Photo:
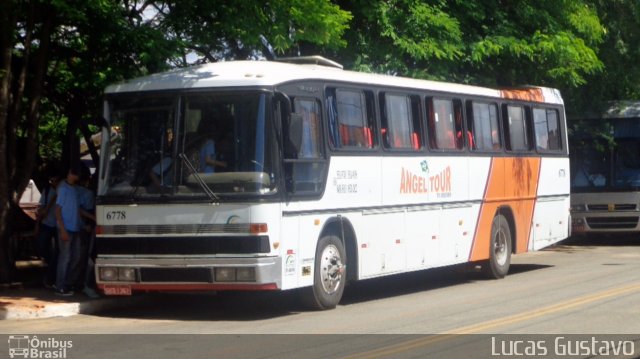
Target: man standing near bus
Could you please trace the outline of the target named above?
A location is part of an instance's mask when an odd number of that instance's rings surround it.
[[[56,210],[57,188],[61,179],[60,173],[49,168],[48,183],[41,197],[37,214],[37,225],[36,229],[37,237],[37,246],[39,255],[47,265],[46,273],[43,279],[43,283],[45,287],[50,288],[55,284],[57,266],[58,246],[58,238],[56,220]]]
[[[79,204],[81,223],[79,253],[77,257],[77,261],[74,265],[75,289],[79,291],[80,287],[84,293],[91,298],[97,298],[98,294],[94,291],[95,285],[95,281],[93,261],[93,250],[95,233],[94,229],[96,220],[95,215],[95,196],[94,191],[90,188],[91,174],[87,167],[82,167],[79,184],[76,187],[79,199]]]
[[[80,202],[75,186],[79,179],[80,170],[76,167],[72,167],[67,174],[66,180],[61,183],[58,188],[58,194],[56,202],[56,216],[59,233],[59,251],[55,291],[57,295],[66,296],[70,296],[74,294],[69,287],[69,283],[74,259],[78,254],[78,247],[80,239],[81,221],[79,213],[79,206]]]

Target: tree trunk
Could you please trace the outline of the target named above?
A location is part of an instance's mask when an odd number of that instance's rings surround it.
[[[7,126],[8,117],[10,109],[10,102],[11,64],[13,44],[13,35],[15,31],[15,20],[11,1],[0,1],[0,283],[9,283],[12,279],[14,265],[10,253],[10,231],[8,227],[10,220],[10,207],[11,193],[9,184],[10,174],[8,166],[8,159]]]
[[[33,69],[33,75],[29,82],[31,88],[26,117],[25,131],[26,135],[26,144],[24,154],[21,163],[16,164],[15,175],[13,182],[15,191],[14,193],[16,202],[18,201],[22,193],[28,184],[35,165],[37,150],[37,136],[39,127],[40,117],[39,109],[42,95],[49,55],[49,49],[51,42],[51,34],[54,26],[52,18],[49,16],[44,19],[41,30],[39,39],[40,45],[38,51],[34,54]],[[32,7],[31,11],[38,11]]]
[[[28,184],[35,164],[37,145],[36,139],[39,126],[39,109],[46,72],[52,33],[54,27],[53,16],[45,16],[44,21],[38,29],[33,23],[35,12],[48,12],[51,8],[41,8],[36,5],[30,6],[26,28],[22,31],[26,32],[25,43],[17,44],[15,36],[18,17],[11,1],[0,1],[0,283],[12,282],[15,267],[11,242],[13,217],[12,204],[17,207],[20,196]],[[13,50],[22,47],[22,62],[16,70],[12,64]],[[25,147],[18,152],[17,143],[19,133],[25,134]],[[32,41],[38,41],[39,45],[34,58],[31,62],[30,50]],[[27,105],[24,111],[20,105],[24,101]],[[28,96],[25,102],[25,92]]]

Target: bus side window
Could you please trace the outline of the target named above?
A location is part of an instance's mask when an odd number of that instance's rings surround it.
[[[471,149],[481,151],[489,151],[500,150],[502,147],[500,136],[498,118],[498,111],[496,103],[487,103],[472,101],[467,102],[467,127],[473,135],[473,141]]]
[[[562,149],[561,138],[559,131],[559,120],[558,111],[553,109],[545,109],[535,108],[533,111],[533,117],[536,142],[536,149],[544,151],[556,151]]]
[[[373,126],[374,120],[373,101],[373,97],[372,93],[357,90],[337,89],[329,89],[327,96],[330,136],[330,141],[334,148],[354,148],[369,149],[374,147]]]
[[[319,158],[321,157],[320,140],[320,105],[315,99],[300,99],[296,98],[294,101],[294,113],[300,114],[302,118],[302,134],[299,148],[295,148],[288,151],[287,157],[300,159]]]
[[[529,137],[530,126],[527,124],[530,122],[527,115],[526,110],[523,106],[513,105],[504,105],[503,110],[504,111],[505,137],[507,150],[512,151],[526,151],[531,150],[531,142]]]
[[[316,195],[322,191],[326,162],[324,158],[322,147],[321,106],[318,100],[311,98],[293,98],[293,113],[299,116],[297,120],[289,119],[284,128],[285,175],[288,192],[300,195]],[[298,138],[290,138],[294,135]],[[296,130],[291,129],[296,126]]]
[[[411,135],[412,144],[413,150],[420,150],[424,145],[423,138],[424,134],[423,125],[424,122],[422,118],[423,114],[421,106],[421,100],[420,96],[416,95],[410,96],[411,102],[411,112],[413,124],[413,131]]]
[[[380,103],[382,108],[381,110],[383,127],[381,131],[383,139],[383,143],[386,148],[418,150],[420,148],[419,133],[419,106],[416,99],[405,95],[391,94],[382,94]]]
[[[429,109],[428,116],[429,142],[432,149],[452,150],[459,150],[463,148],[464,144],[464,140],[462,120],[462,105],[460,100],[438,99],[427,99],[428,104],[427,108]]]

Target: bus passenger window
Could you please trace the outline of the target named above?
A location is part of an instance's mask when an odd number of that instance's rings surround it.
[[[372,131],[372,125],[373,121],[371,107],[370,103],[372,103],[371,95],[362,91],[338,89],[336,90],[329,90],[327,97],[329,118],[330,138],[332,145],[337,148],[373,148],[374,143]]]
[[[473,142],[471,148],[474,150],[485,151],[500,150],[502,147],[500,139],[497,110],[497,105],[492,103],[482,103],[473,101],[467,106],[469,117],[467,123],[468,127],[473,134]]]
[[[464,140],[462,124],[462,113],[461,102],[458,100],[432,99],[429,104],[429,114],[428,118],[429,132],[429,140],[431,148],[449,150],[454,149],[462,149],[464,144]]]
[[[537,108],[533,110],[533,115],[536,143],[536,149],[544,151],[553,151],[562,149],[561,143],[561,139],[559,131],[558,116],[558,111],[551,109],[541,109]]]
[[[511,151],[526,151],[531,149],[529,138],[529,129],[525,108],[521,106],[509,105],[505,107],[505,126],[507,130],[505,130],[507,149]]]
[[[420,148],[419,140],[417,131],[419,122],[419,111],[416,110],[411,98],[405,95],[385,94],[381,96],[382,118],[383,124],[382,133],[385,148],[402,149],[411,149],[415,150]]]

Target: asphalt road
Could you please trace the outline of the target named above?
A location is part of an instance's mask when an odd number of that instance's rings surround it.
[[[170,353],[198,357],[367,357],[410,357],[427,349],[446,357],[457,356],[454,350],[469,351],[458,354],[470,357],[490,357],[505,351],[542,350],[557,354],[558,337],[575,338],[577,351],[582,343],[577,339],[602,338],[608,334],[616,334],[610,338],[634,341],[634,351],[640,353],[640,236],[581,239],[571,239],[542,251],[513,256],[509,276],[500,280],[486,280],[475,270],[467,266],[457,266],[358,282],[347,287],[342,303],[335,310],[320,312],[306,311],[298,302],[295,293],[161,294],[147,296],[139,305],[91,315],[78,315],[73,317],[0,322],[0,333],[13,334],[36,333],[42,337],[72,334],[113,334],[109,336],[83,336],[76,340],[93,343],[89,345],[76,345],[74,350],[83,357],[100,356],[104,349],[115,346],[109,357],[153,356],[160,357]],[[571,344],[560,344],[560,349],[571,350]],[[142,336],[129,334],[167,334],[163,336]],[[591,342],[590,351],[600,344]],[[193,334],[228,334],[197,336]],[[280,336],[264,334],[297,334]]]

